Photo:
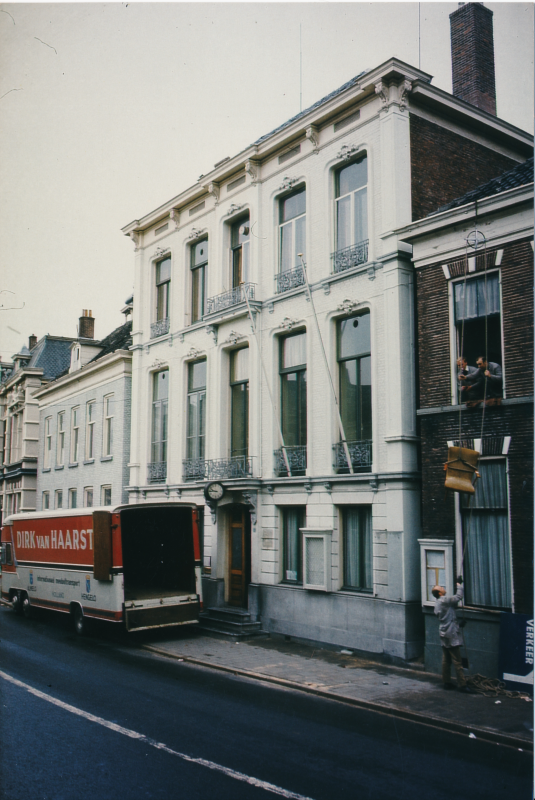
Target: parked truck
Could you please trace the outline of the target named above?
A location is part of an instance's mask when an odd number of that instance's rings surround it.
[[[192,504],[167,502],[129,505],[112,508],[89,508],[22,513],[6,517],[1,531],[2,599],[10,602],[15,610],[29,617],[34,606],[70,614],[77,632],[82,634],[88,617],[124,624],[129,631],[177,625],[197,623],[202,605],[201,570],[198,508]]]

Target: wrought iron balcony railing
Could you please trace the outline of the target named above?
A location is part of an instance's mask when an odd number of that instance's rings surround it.
[[[275,277],[276,279],[276,293],[284,293],[305,284],[305,279],[303,267],[299,266],[294,269],[278,273]]]
[[[153,462],[148,464],[148,483],[160,483],[165,481],[167,476],[167,462]]]
[[[238,286],[228,291],[207,299],[207,314],[221,311],[244,302],[246,297],[251,300],[254,300],[255,292],[255,284],[251,283],[243,283]]]
[[[331,257],[333,261],[333,273],[338,273],[359,265],[367,263],[368,257],[368,239],[356,244],[332,253]]]
[[[154,338],[165,335],[169,332],[170,326],[170,318],[166,318],[151,324],[150,333],[150,338]]]
[[[353,470],[366,471],[372,467],[372,440],[360,440],[358,441],[347,441],[347,446]],[[334,468],[337,473],[349,473],[349,469],[343,441],[333,445],[334,459]]]
[[[302,446],[295,446],[285,447],[286,455],[290,469],[291,475],[293,477],[301,476],[305,475],[307,463],[307,445]],[[288,477],[288,473],[282,447],[274,452],[275,460],[275,473],[277,477]]]
[[[183,461],[183,477],[184,481],[196,481],[246,478],[252,476],[252,457],[240,456],[223,459],[188,459]]]

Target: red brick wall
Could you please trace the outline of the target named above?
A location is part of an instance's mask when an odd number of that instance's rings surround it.
[[[479,3],[466,3],[450,15],[453,95],[495,115],[496,109],[495,74],[492,11]]]
[[[412,219],[417,220],[435,211],[441,206],[457,198],[505,172],[519,163],[484,146],[415,115],[410,114],[411,167]]]
[[[504,363],[506,371],[506,397],[519,397],[533,394],[533,365],[534,361],[533,332],[534,309],[533,302],[533,250],[529,242],[521,242],[505,248],[501,266],[502,284],[504,355]]]

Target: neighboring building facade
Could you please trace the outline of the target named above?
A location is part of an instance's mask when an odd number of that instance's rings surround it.
[[[24,346],[19,353],[13,356],[14,362],[11,371],[3,364],[0,394],[0,515],[36,510],[36,492],[39,427],[38,403],[33,396],[34,392],[65,370],[70,362],[70,347],[73,339],[46,335],[38,341],[34,335],[29,338],[29,347]]]
[[[431,593],[432,584],[446,582],[451,590],[456,575],[463,573],[465,589],[465,641],[471,672],[498,677],[500,619],[504,611],[533,614],[533,158],[529,161],[399,232],[403,239],[412,244],[416,278],[418,333],[419,408],[417,412],[422,453],[422,600],[426,624],[425,664],[428,670],[441,672],[441,649]],[[466,390],[459,391],[457,360],[463,353],[471,367],[480,355],[503,369],[502,385],[491,386],[489,403],[465,402]],[[448,445],[460,445],[481,452],[475,496],[444,491],[444,465],[448,458]]]
[[[130,320],[100,341],[93,340],[94,320],[89,313],[80,318],[80,338],[73,342],[70,349],[70,364],[68,372],[33,395],[39,406],[39,420],[40,432],[37,489],[37,510],[65,508],[118,505],[128,501],[124,488],[128,481],[128,465],[130,444],[131,356],[131,324]]]
[[[123,229],[136,245],[133,356],[132,430],[129,501],[182,499],[204,505],[204,605],[246,607],[267,631],[404,659],[419,656],[425,639],[420,597],[420,477],[418,453],[413,271],[409,248],[395,230],[531,156],[533,138],[492,115],[431,86],[431,76],[395,59],[359,76],[238,154],[219,163],[193,187]],[[223,483],[223,498],[208,505],[203,492],[208,481]]]

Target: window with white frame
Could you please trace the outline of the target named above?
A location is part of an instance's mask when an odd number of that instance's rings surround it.
[[[93,507],[93,487],[91,486],[89,487],[85,487],[84,490],[84,507]]]
[[[163,259],[156,264],[156,321],[162,321],[169,318],[170,293],[171,271],[171,259],[170,256]]]
[[[77,508],[77,490],[76,488],[73,488],[69,489],[69,508]]]
[[[341,511],[342,524],[343,558],[343,588],[348,589],[369,592],[373,591],[373,551],[372,528],[372,513],[371,506],[359,505],[343,507]]]
[[[250,237],[249,218],[248,216],[232,224],[231,231],[232,284],[233,289],[240,286],[240,285],[249,281],[249,257]]]
[[[44,468],[48,470],[51,466],[52,436],[52,417],[46,417],[44,421]]]
[[[202,460],[205,456],[206,406],[206,376],[207,364],[206,360],[199,360],[188,365],[187,430],[187,460]]]
[[[510,610],[512,603],[511,567],[506,459],[485,459],[479,461],[478,470],[481,476],[475,485],[475,495],[460,494],[461,521],[464,558],[463,567],[466,605]]]
[[[208,262],[208,240],[205,239],[191,246],[191,261],[190,265],[191,271],[191,320],[193,323],[201,320],[205,313],[206,299],[206,285]]]
[[[103,456],[112,456],[113,438],[113,424],[114,414],[113,409],[114,399],[114,395],[111,394],[104,397],[104,409],[103,432]]]
[[[307,453],[307,374],[306,351],[306,331],[280,338],[280,346],[279,363],[281,402],[281,428],[285,446],[284,450],[293,476],[305,474]],[[284,452],[276,451],[276,469],[279,474],[287,474]]]
[[[56,466],[63,466],[65,461],[65,412],[60,412],[57,417],[57,447]]]
[[[55,508],[60,510],[63,506],[63,491],[61,490],[56,490],[55,493]]]
[[[104,506],[110,506],[112,502],[112,489],[111,485],[102,485],[101,488],[101,504]]]
[[[79,437],[80,415],[80,407],[75,407],[71,409],[71,440],[70,463],[74,464],[78,462],[79,448]]]
[[[298,254],[302,254],[306,262],[306,189],[303,187],[279,199],[279,269],[281,273],[290,271],[301,267],[301,261]]]
[[[305,526],[306,506],[289,506],[281,508],[281,512],[283,573],[283,581],[296,584],[302,583],[303,545],[303,539],[301,529]]]
[[[452,595],[454,591],[453,572],[453,540],[437,539],[419,539],[420,549],[421,575],[421,591],[422,605],[430,607],[435,605],[436,599],[432,594],[432,589],[438,585],[445,589],[448,596]]]
[[[13,464],[20,460],[22,456],[22,425],[23,419],[22,412],[15,414],[11,417],[10,438],[10,463]]]
[[[47,490],[42,493],[42,509],[45,510],[49,510],[50,508],[50,494]]]
[[[363,156],[349,164],[338,169],[335,174],[336,236],[336,252],[364,243],[368,238],[367,201],[367,157]]]
[[[248,348],[242,348],[231,353],[230,358],[231,421],[231,457],[248,457],[248,441],[249,391]]]
[[[152,424],[151,447],[151,463],[156,470],[156,464],[163,468],[167,461],[168,416],[169,371],[165,370],[153,374],[152,379]],[[163,472],[158,476],[165,479]]]
[[[94,459],[95,441],[95,418],[96,404],[95,400],[91,400],[86,405],[86,428],[85,451],[85,459],[89,461]]]

